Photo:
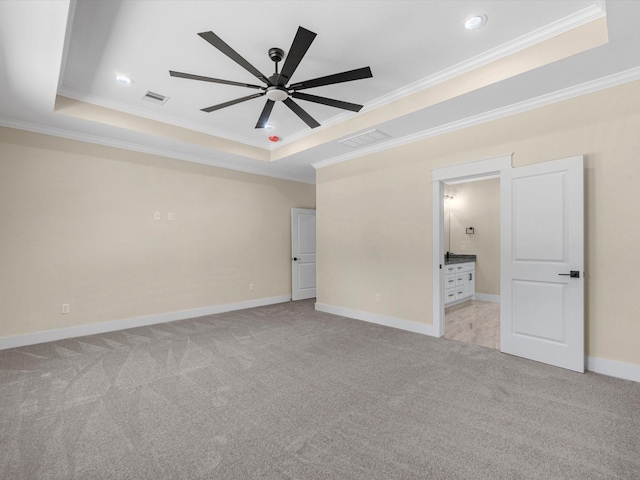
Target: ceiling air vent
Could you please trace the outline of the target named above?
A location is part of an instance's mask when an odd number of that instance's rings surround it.
[[[163,95],[147,90],[143,95],[141,98],[144,100],[152,102],[158,104],[164,104],[170,98]]]
[[[359,148],[379,141],[391,137],[386,134],[375,129],[373,129],[343,140],[337,142],[348,147],[353,148]]]

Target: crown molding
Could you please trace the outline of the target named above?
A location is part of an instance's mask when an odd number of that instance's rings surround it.
[[[605,4],[604,0],[596,0],[594,4],[573,14],[563,18],[483,53],[445,69],[435,74],[391,92],[365,104],[359,113],[365,113],[390,104],[410,95],[429,88],[494,62],[554,37],[598,19],[606,15]],[[324,121],[320,127],[310,131],[303,130],[286,138],[277,145],[274,150],[285,146],[319,132],[340,124],[357,115],[352,112],[344,112]]]
[[[374,145],[358,151],[313,163],[312,166],[317,169],[340,163],[364,156],[429,138],[505,117],[528,111],[580,96],[585,95],[631,82],[640,80],[640,66],[615,74],[527,100],[443,125],[410,135]]]
[[[241,136],[210,128],[206,128],[199,124],[193,122],[189,122],[174,116],[151,112],[147,110],[76,90],[65,86],[60,86],[57,91],[58,95],[94,105],[137,116],[147,119],[217,137],[266,150],[271,152],[283,146],[307,137],[325,129],[338,124],[356,115],[356,113],[350,112],[341,113],[323,122],[321,126],[312,130],[305,129],[282,140],[277,145],[271,143],[267,145]]]
[[[469,59],[452,66],[430,76],[391,92],[365,104],[360,113],[365,113],[392,103],[403,98],[489,64],[588,23],[606,15],[604,1],[599,1],[584,9],[517,38]],[[320,128],[315,129],[311,132],[303,131],[290,136],[277,147],[284,146],[306,137],[317,132],[344,122],[356,114],[349,112],[344,112],[325,121]]]
[[[74,140],[153,155],[200,164],[208,166],[223,168],[246,173],[309,184],[314,184],[315,182],[293,176],[281,175],[264,170],[241,166],[218,160],[187,154],[150,146],[89,134],[12,119],[0,118],[0,127],[5,127]]]
[[[494,62],[537,44],[543,42],[602,17],[605,13],[602,7],[595,4],[584,9],[517,38],[430,76],[390,93],[371,102],[366,105],[366,109],[374,109],[388,104],[417,92],[444,82]]]
[[[571,15],[533,31],[481,54],[445,69],[435,74],[403,87],[366,103],[360,113],[365,113],[387,105],[405,97],[449,80],[491,63],[602,17],[606,14],[603,1],[596,1],[594,4]],[[280,141],[277,145],[260,143],[248,138],[205,127],[193,122],[188,122],[170,115],[154,113],[147,110],[82,92],[61,85],[58,89],[58,94],[80,101],[138,116],[152,120],[237,142],[270,151],[274,151],[344,122],[358,114],[351,112],[342,112],[324,121],[320,127],[312,130],[302,130]]]
[[[258,142],[239,136],[230,134],[222,131],[209,128],[205,128],[200,125],[193,122],[189,122],[170,115],[156,113],[140,108],[94,95],[83,93],[65,86],[58,87],[58,95],[64,96],[72,99],[106,108],[174,126],[221,138],[266,150],[270,150],[271,145],[266,146]]]

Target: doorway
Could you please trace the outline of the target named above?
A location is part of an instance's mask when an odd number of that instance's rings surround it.
[[[444,337],[449,339],[500,350],[500,304],[495,302],[490,302],[470,299],[460,304],[445,308],[445,324]]]
[[[314,298],[316,297],[316,210],[299,208],[291,208],[291,245],[292,253],[291,257],[292,279],[292,301]]]
[[[434,335],[439,336],[445,335],[445,290],[444,279],[446,271],[445,256],[447,251],[455,250],[456,239],[451,237],[450,232],[445,245],[445,214],[444,205],[446,185],[460,185],[470,182],[495,178],[499,179],[502,171],[511,168],[512,159],[510,154],[493,158],[432,170],[433,237],[433,303]],[[460,245],[470,246],[468,235],[475,235],[475,225],[467,225],[463,223],[465,229],[457,246],[460,251]],[[466,228],[474,228],[474,233],[467,234]],[[449,308],[459,303],[447,302]],[[450,239],[454,242],[449,246]],[[481,301],[488,299],[477,298]],[[452,197],[450,189],[448,194]],[[458,253],[470,253],[467,251]],[[465,311],[459,314],[464,315]]]
[[[510,154],[501,157],[436,169],[432,170],[433,242],[433,335],[442,336],[444,332],[444,254],[443,215],[444,183],[450,181],[464,181],[498,174],[501,182],[500,192],[500,351],[532,360],[584,373],[584,159],[582,155],[512,168]]]
[[[444,261],[445,276],[444,315],[444,337],[449,339],[496,349],[500,348],[500,177],[493,175],[469,179],[444,182],[443,214],[444,218],[443,231],[445,256]]]

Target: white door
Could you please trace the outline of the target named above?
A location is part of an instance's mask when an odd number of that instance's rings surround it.
[[[503,170],[501,185],[502,192],[501,273],[501,351],[507,353],[584,373],[584,217],[583,156],[577,157]]]
[[[292,300],[298,300],[316,297],[316,210],[292,208]]]

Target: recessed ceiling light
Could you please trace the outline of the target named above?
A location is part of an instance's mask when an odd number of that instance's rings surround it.
[[[485,24],[488,18],[484,15],[476,15],[469,18],[465,21],[464,25],[466,29],[475,29],[479,28]]]
[[[123,84],[132,84],[133,82],[133,80],[126,76],[122,75],[117,75],[116,77],[116,81]]]

